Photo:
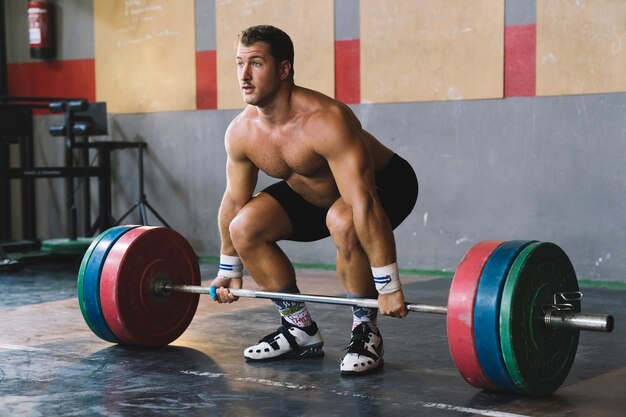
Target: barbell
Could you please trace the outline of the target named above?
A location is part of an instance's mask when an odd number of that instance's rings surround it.
[[[446,306],[406,303],[409,311],[445,315],[449,347],[454,362],[463,378],[472,385],[481,389],[531,395],[551,394],[562,384],[572,366],[578,345],[579,331],[612,332],[615,322],[611,315],[580,312],[582,295],[579,289],[574,270],[566,254],[554,243],[531,241],[484,241],[476,244],[466,253],[454,274]],[[95,238],[83,257],[78,274],[78,299],[82,315],[90,329],[100,338],[112,343],[150,347],[164,346],[176,340],[188,327],[196,311],[200,294],[215,295],[215,288],[200,285],[199,265],[195,253],[185,238],[174,230],[162,227],[128,225],[111,228]],[[377,300],[232,289],[234,296],[311,302],[329,304],[378,308]]]

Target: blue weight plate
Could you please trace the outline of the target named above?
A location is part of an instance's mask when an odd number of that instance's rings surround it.
[[[138,226],[118,226],[108,230],[93,250],[89,259],[86,265],[83,281],[83,292],[85,309],[93,332],[99,337],[112,343],[121,343],[120,339],[112,333],[107,324],[102,313],[100,298],[100,276],[105,259],[111,248],[120,237],[130,230]]]
[[[484,372],[491,383],[500,391],[518,393],[518,389],[508,374],[501,350],[499,325],[500,307],[503,288],[510,268],[517,256],[531,241],[518,241],[506,241],[491,255],[482,272],[477,292],[474,313],[474,331],[476,348],[479,360]]]

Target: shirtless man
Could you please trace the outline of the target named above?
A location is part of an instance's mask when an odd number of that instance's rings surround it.
[[[321,93],[294,85],[293,46],[288,34],[271,26],[254,26],[240,33],[236,55],[237,73],[243,98],[247,106],[230,124],[225,135],[227,183],[218,215],[221,239],[220,269],[212,285],[218,288],[216,300],[221,303],[237,301],[228,288],[242,288],[242,270],[244,265],[258,285],[266,291],[298,293],[294,266],[276,243],[281,240],[312,241],[331,235],[337,250],[336,269],[349,297],[377,298],[381,314],[405,318],[407,312],[399,279],[393,230],[410,214],[416,202],[418,189],[417,179],[409,164],[364,130],[349,107]],[[281,315],[281,328],[243,351],[246,359],[251,361],[322,355],[322,337],[304,302],[273,300]],[[376,323],[377,309],[353,307],[353,326],[350,344],[340,366],[341,374],[359,375],[378,370],[382,366],[383,342]],[[259,170],[281,180],[254,195]]]

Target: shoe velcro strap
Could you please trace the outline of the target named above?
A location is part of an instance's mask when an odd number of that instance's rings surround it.
[[[283,326],[280,326],[277,331],[278,332],[284,336],[293,350],[299,350],[299,346],[296,341],[295,337],[291,334],[287,328]]]
[[[353,340],[348,347],[344,350],[350,353],[355,353],[362,356],[365,356],[374,360],[378,360],[380,356],[376,353],[366,349],[364,341],[355,341]]]
[[[288,342],[292,349],[296,350],[300,349],[294,337],[285,326],[280,326],[276,331],[266,336],[258,342],[261,343],[268,343],[274,350],[278,350],[279,346],[276,339],[279,335],[283,335]]]

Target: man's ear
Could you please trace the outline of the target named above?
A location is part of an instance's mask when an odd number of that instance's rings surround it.
[[[288,60],[284,60],[280,62],[279,71],[280,79],[283,80],[287,79],[290,76],[291,72],[292,65],[291,64]]]

